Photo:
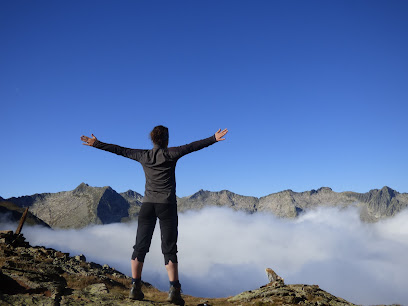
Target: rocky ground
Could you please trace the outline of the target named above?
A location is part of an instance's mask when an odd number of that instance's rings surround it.
[[[143,283],[144,301],[133,301],[128,298],[130,283],[130,278],[107,265],[101,265],[91,262],[87,262],[85,256],[81,255],[74,256],[52,249],[39,246],[31,247],[22,235],[17,235],[10,231],[2,231],[0,237],[0,305],[166,305],[167,293],[160,291],[147,283]],[[354,305],[322,290],[316,285],[285,285],[282,279],[268,275],[270,283],[258,289],[245,292],[233,297],[210,299],[183,295],[187,305],[345,305]]]

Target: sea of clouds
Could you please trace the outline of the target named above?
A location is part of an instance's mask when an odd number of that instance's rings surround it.
[[[273,269],[289,283],[317,284],[324,290],[357,304],[387,304],[398,303],[408,305],[408,266],[407,262],[408,246],[408,210],[403,211],[395,217],[371,224],[360,222],[358,209],[345,209],[327,208],[314,210],[306,213],[294,220],[280,219],[268,213],[257,213],[250,215],[225,208],[212,207],[197,211],[191,211],[179,214],[179,260],[180,280],[185,294],[206,297],[224,297],[260,287],[268,282],[264,269],[268,267]],[[86,260],[109,265],[130,276],[130,258],[135,238],[137,222],[131,223],[90,226],[79,230],[53,230],[35,226],[24,226],[23,233],[31,245],[41,245],[67,252],[72,256],[84,253]],[[157,224],[149,255],[147,255],[142,278],[162,290],[168,290],[168,281],[160,246],[159,226]],[[3,221],[0,225],[0,229],[14,229],[15,225]]]

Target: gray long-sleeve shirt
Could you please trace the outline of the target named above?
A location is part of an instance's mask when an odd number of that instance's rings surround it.
[[[175,170],[177,161],[183,156],[192,152],[197,151],[213,144],[217,141],[214,134],[213,136],[178,147],[163,148],[155,145],[152,149],[148,150],[140,149],[132,149],[106,143],[96,140],[93,147],[117,154],[140,162],[144,169],[146,180],[144,197],[143,202],[164,203],[176,203],[176,187]]]

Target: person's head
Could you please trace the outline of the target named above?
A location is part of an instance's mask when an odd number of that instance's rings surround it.
[[[150,137],[154,145],[157,145],[161,147],[166,148],[168,145],[169,137],[168,128],[161,125],[154,127],[150,134]]]

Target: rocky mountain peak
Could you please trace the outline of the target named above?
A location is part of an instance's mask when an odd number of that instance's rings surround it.
[[[270,194],[266,196],[260,198],[260,199],[277,196],[278,197],[287,197],[291,198],[294,193],[295,195],[295,192],[294,191],[290,189],[288,189],[275,193]]]
[[[398,193],[399,192],[397,192],[391,188],[387,186],[384,186],[380,191],[381,195],[383,195],[390,199],[394,198]]]
[[[75,188],[73,192],[76,194],[81,193],[87,192],[86,191],[89,187],[89,185],[83,182]]]
[[[103,187],[105,190],[106,191],[117,193],[111,186],[105,186]]]
[[[189,197],[191,199],[197,199],[201,197],[206,196],[209,192],[210,191],[206,191],[202,189],[200,189],[200,190]]]
[[[308,193],[310,195],[324,194],[328,193],[333,192],[331,188],[327,187],[320,187],[320,188],[316,190],[314,189],[310,190],[310,191],[304,193]]]
[[[388,203],[392,201],[392,199],[396,197],[399,193],[392,189],[392,188],[385,186],[381,189],[374,189],[369,191],[368,194],[370,201],[375,200],[379,201],[383,203]]]
[[[123,195],[121,196],[125,195],[130,198],[134,198],[138,199],[138,198],[142,197],[141,194],[138,193],[134,191],[129,189],[129,190],[126,191],[120,194]]]
[[[329,187],[322,187],[318,189],[317,192],[332,192],[332,189]]]

